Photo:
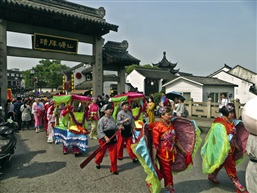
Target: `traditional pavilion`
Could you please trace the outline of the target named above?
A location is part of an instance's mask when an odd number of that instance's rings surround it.
[[[117,82],[117,90],[114,92],[121,93],[125,91],[122,89],[125,85],[125,67],[130,65],[135,64],[139,65],[140,62],[141,61],[129,54],[127,50],[129,45],[127,41],[125,40],[121,42],[108,41],[103,47],[102,51],[103,71],[108,71],[117,72],[118,75],[114,74],[115,73],[109,74],[104,74],[103,79],[103,83],[110,82]],[[76,94],[81,94],[85,95],[89,94],[92,88],[93,84],[92,79],[93,81],[92,66],[87,67],[83,68],[83,64],[79,64],[65,71],[65,74],[67,78],[67,81],[71,81],[71,75],[75,72],[75,83],[74,87],[76,89],[70,92]],[[77,70],[79,70],[82,76],[83,81],[80,82],[76,79]],[[110,90],[114,90],[111,87]],[[79,82],[77,85],[76,82]]]
[[[175,70],[177,69],[173,69],[177,66],[177,63],[173,63],[167,60],[166,56],[166,52],[164,50],[163,55],[163,57],[161,61],[157,63],[153,64],[155,63],[152,63],[153,66],[163,69],[168,70],[173,74],[175,75],[175,74],[179,72],[179,69]]]
[[[193,76],[191,75],[193,74],[182,72],[180,72],[179,69],[174,69],[177,65],[177,63],[173,63],[167,60],[166,56],[166,52],[163,52],[163,57],[161,61],[157,63],[156,64],[152,63],[153,66],[159,68],[147,68],[137,67],[127,76],[126,83],[131,85],[135,88],[137,88],[139,92],[143,92],[147,95],[154,93],[160,92],[162,89],[162,85],[163,85],[181,75]]]

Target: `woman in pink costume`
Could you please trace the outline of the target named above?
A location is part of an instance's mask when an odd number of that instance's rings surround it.
[[[88,110],[90,120],[91,122],[91,131],[89,135],[90,138],[93,139],[97,139],[97,128],[99,117],[99,106],[97,104],[97,99],[96,97],[92,97],[92,102],[89,106],[89,112]]]
[[[42,126],[42,122],[43,116],[44,107],[42,103],[41,104],[39,98],[37,98],[36,97],[35,102],[33,105],[34,122],[35,130],[36,128],[36,133],[40,132],[40,126]]]

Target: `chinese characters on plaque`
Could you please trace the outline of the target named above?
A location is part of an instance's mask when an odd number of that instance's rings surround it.
[[[49,35],[35,33],[34,36],[34,49],[44,51],[48,51],[63,52],[68,53],[77,54],[78,42],[78,40],[69,38],[53,36]]]

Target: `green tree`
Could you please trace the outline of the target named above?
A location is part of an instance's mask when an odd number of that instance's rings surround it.
[[[33,89],[34,87],[34,81],[36,77],[37,81],[37,88],[48,87],[49,87],[53,90],[58,88],[58,86],[62,85],[62,80],[63,72],[69,68],[68,66],[61,64],[61,61],[57,60],[51,60],[47,59],[45,60],[40,60],[38,64],[30,69],[23,72],[23,77],[26,83],[26,88],[30,88]]]

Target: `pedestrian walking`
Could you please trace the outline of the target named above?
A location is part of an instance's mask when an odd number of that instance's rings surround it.
[[[23,128],[24,130],[25,126],[28,131],[29,129],[31,118],[31,108],[28,104],[28,100],[25,100],[23,105],[21,105],[20,110],[22,114],[21,116],[22,120],[22,130]]]
[[[22,99],[21,97],[17,97],[17,102],[14,103],[14,114],[15,120],[18,124],[18,129],[21,130],[22,126],[22,118],[21,116],[22,114],[20,110],[21,105],[23,104]]]

